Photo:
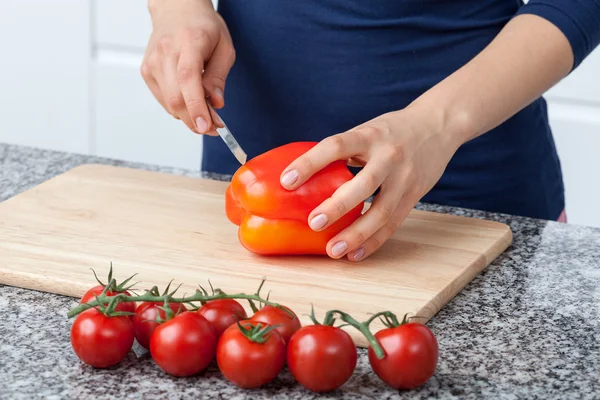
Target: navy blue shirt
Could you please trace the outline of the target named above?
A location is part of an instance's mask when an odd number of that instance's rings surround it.
[[[600,41],[600,0],[532,0],[525,6],[518,0],[329,0],[314,1],[282,0],[219,1],[219,11],[227,23],[236,49],[237,58],[228,78],[225,91],[226,107],[220,113],[250,158],[285,143],[309,140],[318,141],[330,135],[344,131],[384,113],[401,109],[466,63],[486,47],[509,20],[519,13],[533,13],[549,20],[565,33],[573,48],[576,67]],[[441,179],[421,201],[548,219],[557,219],[565,204],[561,167],[548,121],[546,102],[540,98],[495,129],[463,145],[453,157]],[[219,137],[204,137],[202,171],[232,174],[240,166]]]

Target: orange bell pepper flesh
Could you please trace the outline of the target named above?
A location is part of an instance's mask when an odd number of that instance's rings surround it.
[[[280,182],[281,173],[293,161],[314,146],[317,142],[294,142],[266,152],[250,160],[236,171],[226,192],[226,215],[231,222],[239,226],[238,235],[241,244],[251,252],[263,255],[297,255],[302,254],[325,255],[328,241],[356,220],[362,213],[363,203],[358,205],[333,224],[323,231],[315,232],[308,226],[308,218],[311,211],[328,198],[343,184],[354,178],[344,161],[337,161],[323,168],[297,189],[292,191],[283,188]]]

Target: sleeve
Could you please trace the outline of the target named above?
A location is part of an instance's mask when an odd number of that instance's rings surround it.
[[[530,14],[537,15],[549,21],[562,31],[567,38],[572,48],[574,55],[574,69],[589,55],[600,42],[600,0],[529,0],[529,2],[520,8],[517,14]]]

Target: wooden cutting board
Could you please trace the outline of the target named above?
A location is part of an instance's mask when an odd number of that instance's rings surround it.
[[[254,292],[265,276],[264,293],[271,291],[271,300],[287,305],[297,312],[305,324],[313,302],[318,319],[330,308],[342,309],[361,321],[377,311],[390,310],[401,316],[407,312],[425,317],[425,322],[434,315],[473,278],[511,244],[512,234],[508,226],[494,222],[413,210],[397,233],[375,254],[361,263],[312,256],[264,257],[249,253],[237,241],[237,228],[227,220],[224,211],[224,193],[228,183],[124,168],[96,165],[86,165],[74,169],[0,204],[0,283],[77,297],[81,296],[95,282],[90,267],[104,278],[112,261],[119,281],[137,272],[143,289],[157,284],[161,289],[172,279],[183,284],[181,291],[191,294],[199,283],[206,287],[208,280],[226,292]],[[367,344],[359,334],[349,329],[358,346]],[[374,331],[382,325],[373,324]]]

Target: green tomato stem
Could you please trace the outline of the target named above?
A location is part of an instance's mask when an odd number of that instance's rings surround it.
[[[128,296],[124,294],[120,294],[115,296],[108,296],[104,293],[96,297],[96,299],[84,304],[79,305],[67,312],[67,317],[71,318],[90,308],[103,304],[108,304],[107,308],[114,304],[124,302],[164,302],[166,296],[155,296],[148,292],[142,295]],[[279,304],[262,299],[259,295],[255,294],[250,295],[242,293],[229,295],[221,292],[213,295],[207,295],[197,290],[196,293],[190,296],[177,298],[168,296],[168,302],[175,303],[203,302],[222,299],[243,299],[252,300],[280,308]]]
[[[337,314],[341,320],[345,322],[349,325],[360,331],[367,340],[374,351],[378,359],[382,359],[385,357],[385,353],[383,349],[378,341],[370,330],[367,322],[372,322],[372,319],[366,322],[359,322],[348,314],[339,310],[331,310],[326,313],[323,325],[332,325],[335,320],[335,315]]]

